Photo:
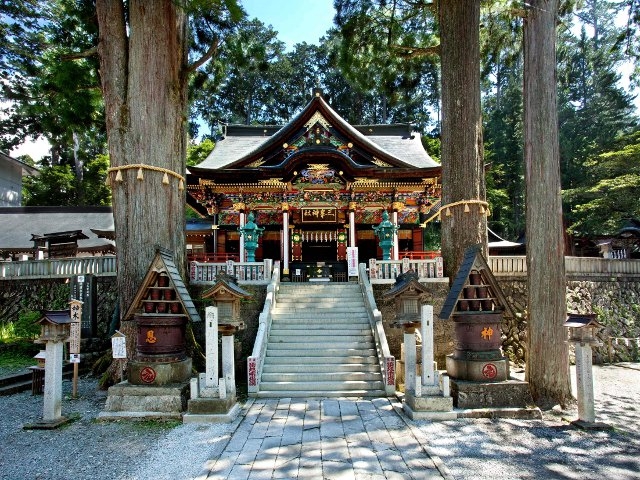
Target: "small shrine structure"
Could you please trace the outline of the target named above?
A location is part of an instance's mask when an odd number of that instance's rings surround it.
[[[136,321],[136,355],[127,364],[127,380],[109,388],[105,411],[100,414],[100,418],[117,417],[147,417],[180,418],[187,405],[187,396],[193,361],[187,356],[185,334],[188,321],[197,322],[201,320],[173,258],[173,252],[159,247],[132,303],[122,319]]]
[[[531,407],[534,403],[530,393],[528,383],[512,378],[509,371],[509,361],[502,353],[502,336],[501,327],[503,314],[515,315],[484,257],[481,252],[481,245],[474,245],[466,250],[460,266],[439,316],[443,320],[452,319],[455,328],[454,353],[447,356],[446,361],[447,372],[451,379],[451,391],[455,408],[481,411],[481,413],[470,413],[469,416],[483,415],[528,418],[541,418],[540,409]]]
[[[380,224],[384,212],[388,212],[391,222],[397,227],[392,239],[391,258],[397,260],[401,251],[424,251],[422,223],[441,198],[441,167],[425,151],[419,134],[408,124],[352,126],[329,105],[320,90],[315,90],[311,101],[288,124],[281,126],[226,125],[211,154],[200,164],[189,168],[187,180],[187,203],[205,219],[213,220],[208,233],[194,232],[187,240],[193,251],[246,262],[246,254],[240,234],[250,212],[255,215],[255,222],[265,229],[255,252],[256,260],[269,258],[283,262],[283,276],[295,272],[306,280],[307,269],[323,264],[336,279],[346,276],[347,247],[358,247],[360,261],[383,257],[372,227]]]

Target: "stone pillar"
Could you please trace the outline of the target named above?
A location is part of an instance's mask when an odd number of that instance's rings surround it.
[[[356,238],[355,217],[355,213],[356,205],[354,201],[349,204],[349,247],[356,247]]]
[[[416,350],[415,327],[405,327],[404,334],[404,345],[405,367],[405,393],[408,394],[415,395],[416,379]]]
[[[283,269],[282,273],[286,275],[289,273],[289,262],[290,258],[289,249],[290,240],[289,227],[289,219],[288,206],[286,203],[282,203],[283,227],[283,240],[282,238],[283,246]]]
[[[245,249],[243,240],[240,237],[239,244],[239,262],[245,262]],[[245,226],[246,222],[245,214],[244,211],[240,211],[239,216],[240,214],[239,223],[239,227],[242,228]]]
[[[579,421],[590,423],[595,423],[593,382],[592,365],[592,347],[588,344],[581,344],[576,341],[575,346],[576,378],[577,388],[578,412]]]
[[[422,364],[422,386],[431,386],[435,385],[436,381],[434,365],[433,327],[433,305],[422,305],[421,310],[421,325],[422,347],[422,354],[421,358]]]
[[[43,422],[56,422],[61,419],[62,387],[63,342],[46,341],[46,348],[45,375],[44,397],[43,418]]]
[[[214,306],[209,306],[205,308],[206,320],[206,365],[205,388],[217,388],[219,375],[218,368],[218,309]]]
[[[218,251],[218,213],[213,214],[213,223],[212,227],[213,233],[213,251],[214,255],[217,255]]]
[[[234,365],[234,334],[229,334],[225,335],[223,332],[222,339],[222,371],[225,381],[226,397],[235,400],[236,394],[235,374]]]
[[[397,228],[393,232],[393,245],[392,260],[399,260],[399,240]],[[392,214],[392,222],[395,227],[399,226],[398,225],[398,213],[395,209]]]

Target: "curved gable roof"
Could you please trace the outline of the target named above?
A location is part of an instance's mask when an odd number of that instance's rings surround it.
[[[257,160],[271,157],[282,151],[282,144],[291,142],[308,130],[306,126],[318,116],[325,120],[331,127],[361,151],[372,157],[382,161],[390,167],[411,168],[436,168],[441,166],[431,158],[422,146],[419,134],[412,131],[410,125],[372,125],[352,126],[330,107],[318,91],[313,98],[302,111],[298,114],[286,125],[281,127],[269,126],[245,126],[237,125],[227,126],[224,138],[218,141],[213,151],[201,164],[190,168],[191,172],[196,173],[209,170],[245,168]]]

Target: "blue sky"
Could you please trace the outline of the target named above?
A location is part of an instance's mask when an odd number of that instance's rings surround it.
[[[250,18],[257,18],[265,24],[270,25],[279,33],[277,38],[286,43],[288,51],[297,43],[306,42],[312,44],[317,44],[319,40],[333,24],[333,19],[335,12],[333,5],[333,0],[241,0],[242,5]]]

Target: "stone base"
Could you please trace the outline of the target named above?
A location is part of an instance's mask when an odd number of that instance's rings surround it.
[[[542,419],[542,413],[538,407],[510,408],[507,407],[503,408],[500,407],[496,408],[489,408],[467,409],[456,410],[458,418],[501,418],[527,420],[538,420]]]
[[[454,406],[461,409],[485,409],[508,408],[536,408],[529,390],[528,382],[512,379],[501,382],[474,382],[451,379],[451,392],[453,399]]]
[[[614,428],[610,425],[605,423],[599,422],[591,422],[579,419],[570,421],[571,424],[581,429],[586,430],[611,430]]]
[[[403,404],[403,409],[409,418],[416,420],[420,419],[439,420],[451,420],[457,418],[457,414],[453,410],[453,398],[441,396],[427,396],[417,397],[410,393],[405,393]]]
[[[230,423],[237,417],[240,412],[240,405],[233,399],[223,399],[197,398],[188,401],[188,412],[183,415],[183,423]]]
[[[42,420],[34,423],[22,425],[24,430],[51,430],[55,429],[72,421],[72,419],[65,417],[61,417],[55,420],[46,421]]]
[[[98,419],[147,419],[151,418],[162,419],[182,419],[182,412],[186,409],[189,387],[189,383],[179,383],[163,386],[148,386],[132,385],[125,381],[109,388],[104,411],[98,415]]]
[[[191,358],[185,358],[184,360],[168,362],[146,362],[134,360],[128,362],[128,383],[132,385],[151,386],[160,386],[188,382],[192,373],[192,362]]]
[[[509,365],[506,357],[490,360],[472,360],[455,358],[452,354],[446,357],[446,369],[449,376],[453,379],[463,380],[477,382],[498,382],[507,380],[509,377]]]

